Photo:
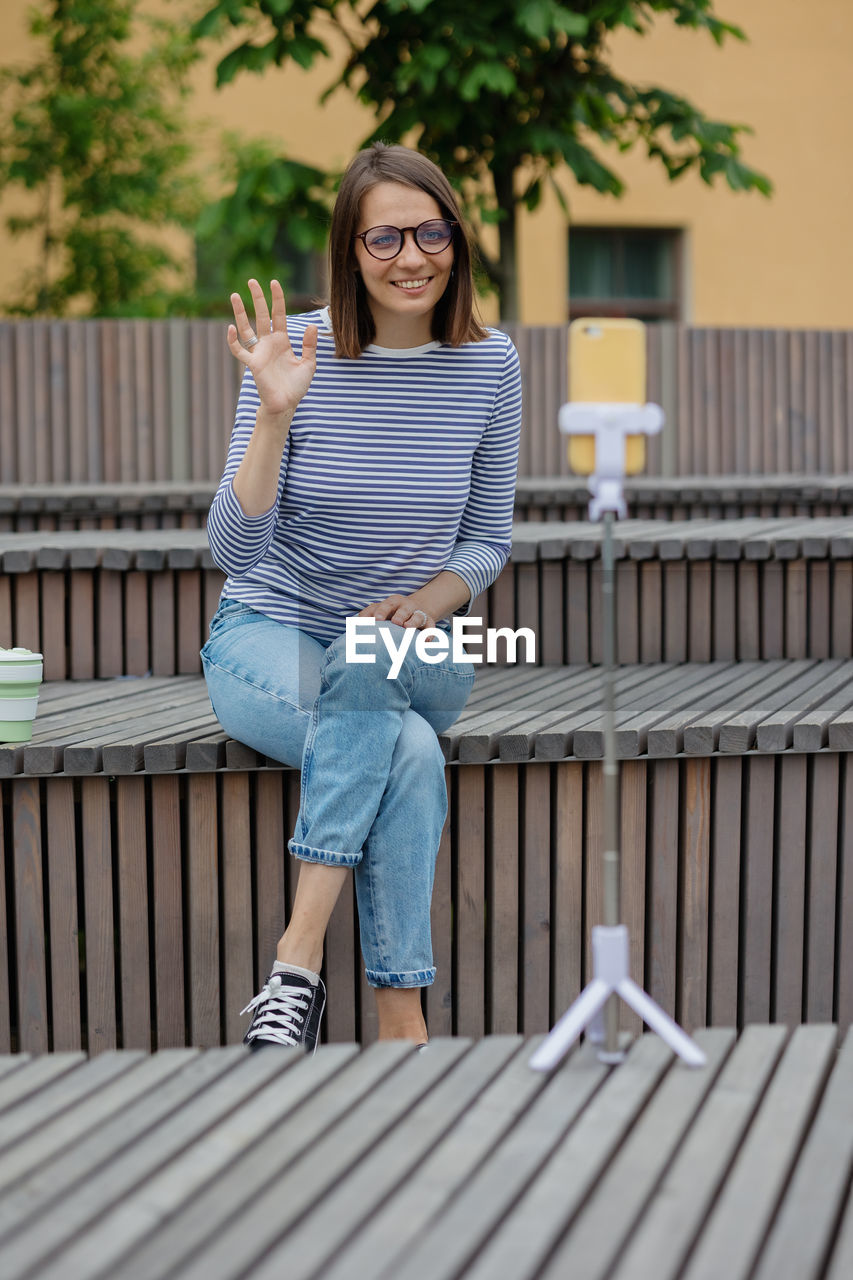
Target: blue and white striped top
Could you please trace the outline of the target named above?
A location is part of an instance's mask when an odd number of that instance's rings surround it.
[[[246,517],[231,486],[247,446],[260,402],[251,373],[244,374],[225,470],[209,514],[208,535],[214,560],[228,575],[223,594],[248,604],[275,619],[304,630],[325,644],[344,631],[346,617],[392,593],[410,594],[446,568],[465,581],[472,596],[460,613],[497,577],[509,556],[521,410],[520,370],[516,349],[504,333],[489,329],[489,339],[457,348],[434,341],[421,347],[399,350],[369,346],[356,360],[337,358],[327,309],[287,320],[293,349],[299,353],[306,324],[319,327],[317,369],[309,389],[295,412],[284,450],[275,505],[261,516]]]

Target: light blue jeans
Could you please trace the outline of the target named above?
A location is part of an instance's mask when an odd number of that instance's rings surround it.
[[[435,863],[447,809],[443,756],[436,735],[450,726],[460,715],[473,685],[474,669],[470,663],[423,663],[411,644],[396,679],[387,678],[392,661],[377,632],[389,627],[398,639],[404,629],[389,622],[377,625],[373,663],[346,663],[344,635],[326,646],[303,631],[279,623],[240,602],[223,599],[210,625],[210,637],[200,653],[214,714],[230,736],[285,764],[301,767],[300,807],[289,849],[298,859],[354,868],[362,952],[369,984],[379,987],[420,987],[434,982],[430,924],[430,909]],[[359,653],[371,653],[370,645],[360,636]]]

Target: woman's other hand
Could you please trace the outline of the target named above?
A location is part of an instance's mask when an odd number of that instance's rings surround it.
[[[272,314],[268,308],[264,292],[257,280],[252,279],[248,282],[255,313],[255,331],[251,326],[243,301],[237,292],[230,297],[236,323],[227,326],[227,343],[233,355],[251,371],[264,409],[271,415],[292,414],[307,391],[315,372],[318,331],[316,325],[308,325],[304,333],[301,357],[297,357],[292,348],[287,331],[285,299],[281,284],[275,279],[271,283]]]
[[[381,621],[388,620],[401,626],[422,629],[434,628],[437,622],[423,608],[419,608],[416,601],[409,597],[393,593],[380,601],[368,605],[358,613],[356,617],[373,617]]]

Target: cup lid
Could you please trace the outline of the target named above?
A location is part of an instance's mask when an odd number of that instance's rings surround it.
[[[6,661],[43,660],[43,654],[35,652],[23,647],[17,647],[6,649],[0,646],[0,661]]]

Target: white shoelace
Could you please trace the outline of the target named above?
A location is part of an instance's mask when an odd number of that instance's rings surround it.
[[[301,1043],[301,1029],[309,1002],[304,988],[283,985],[282,974],[273,974],[262,989],[241,1012],[241,1015],[259,1009],[247,1034],[248,1041],[259,1037],[285,1045],[297,1045]]]

